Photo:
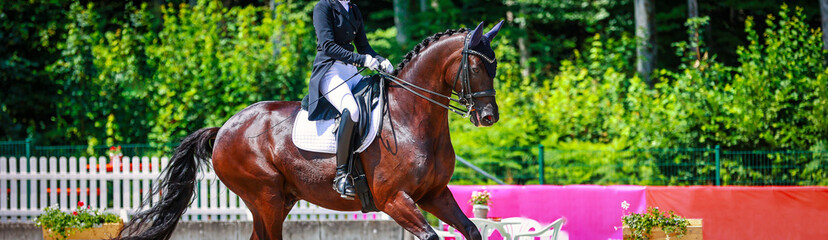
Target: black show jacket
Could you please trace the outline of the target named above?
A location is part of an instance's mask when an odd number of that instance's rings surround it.
[[[312,19],[317,39],[317,52],[313,65],[309,87],[308,99],[310,103],[308,107],[309,115],[309,120],[313,121],[333,118],[339,115],[338,111],[323,97],[319,90],[319,86],[323,77],[336,60],[356,66],[363,66],[365,59],[364,53],[375,57],[379,57],[369,44],[364,30],[363,19],[358,7],[353,3],[349,3],[350,10],[346,10],[337,0],[320,0],[314,7]],[[361,77],[357,76],[348,81],[358,81]],[[354,44],[356,49],[360,54],[354,53]]]

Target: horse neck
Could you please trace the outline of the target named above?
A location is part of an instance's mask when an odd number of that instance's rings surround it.
[[[462,39],[457,40],[455,35],[436,42],[427,47],[408,63],[405,69],[401,69],[398,77],[417,86],[448,96],[452,93],[452,89],[445,82],[447,71],[446,64],[450,63],[450,56],[462,48]],[[448,110],[408,91],[396,84],[392,84],[389,90],[389,107],[393,120],[414,129],[428,128],[433,131],[414,131],[433,135],[437,132],[441,136],[448,136],[448,120],[447,116]],[[450,100],[428,93],[415,90],[419,93],[444,105],[448,105]]]

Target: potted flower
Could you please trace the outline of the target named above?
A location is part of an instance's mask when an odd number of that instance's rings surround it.
[[[473,212],[475,218],[487,218],[489,207],[488,205],[491,203],[490,193],[485,190],[480,191],[474,191],[471,197],[470,202],[473,206]]]
[[[661,211],[656,207],[650,207],[645,213],[631,213],[624,215],[622,219],[623,227],[623,239],[670,239],[674,237],[677,239],[701,239],[702,235],[701,226],[701,219],[686,219],[677,215],[672,211],[665,212]],[[621,205],[625,212],[629,206],[628,202],[624,201]]]
[[[42,228],[44,240],[65,239],[110,239],[116,237],[123,226],[123,222],[117,215],[109,213],[103,213],[97,209],[92,209],[88,206],[84,207],[84,202],[79,202],[77,207],[72,213],[62,212],[57,206],[53,207],[47,207],[41,215],[34,219],[36,225]]]
[[[111,146],[109,150],[107,150],[107,153],[110,158],[110,160],[114,160],[116,157],[119,161],[120,160],[124,157],[123,156],[121,149],[121,147],[120,145],[118,146]]]

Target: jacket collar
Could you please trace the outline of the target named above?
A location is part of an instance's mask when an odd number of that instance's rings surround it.
[[[345,10],[343,6],[336,0],[329,0],[330,4],[334,5],[334,11],[338,13],[345,16],[346,21],[353,27],[355,28],[357,27],[355,23],[356,19],[353,15],[354,7],[356,6],[352,3],[349,3],[350,10]]]

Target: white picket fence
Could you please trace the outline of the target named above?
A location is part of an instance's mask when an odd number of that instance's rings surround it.
[[[135,212],[162,170],[169,162],[169,158],[126,157],[108,162],[108,157],[69,157],[9,158],[0,156],[0,222],[29,222],[49,206],[58,206],[65,211],[73,211],[81,200],[89,206],[118,214],[125,219]],[[227,189],[210,169],[201,169],[196,180],[196,197],[182,218],[183,221],[200,221],[253,220],[250,212],[238,196]],[[364,214],[358,211],[350,212],[335,211],[319,207],[304,201],[299,201],[289,214],[288,220],[314,220],[319,219],[356,220],[389,219],[385,213],[372,213]],[[155,195],[152,202],[157,202],[159,196]]]

